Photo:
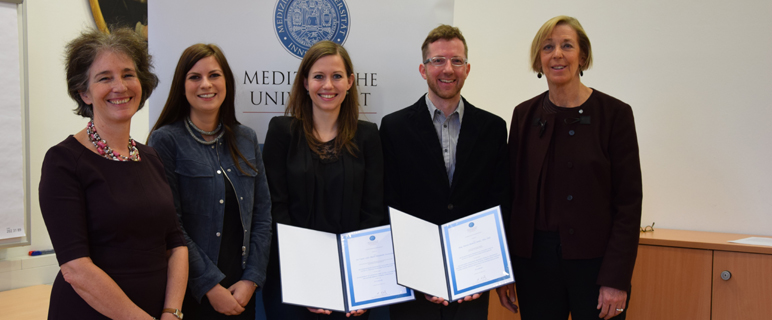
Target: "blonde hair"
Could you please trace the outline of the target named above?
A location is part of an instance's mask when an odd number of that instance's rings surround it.
[[[561,15],[553,18],[544,23],[537,33],[533,40],[531,48],[531,54],[532,70],[535,72],[542,72],[540,54],[542,42],[550,36],[556,26],[566,24],[576,31],[578,39],[580,50],[584,63],[580,66],[580,70],[583,71],[589,69],[592,64],[592,53],[590,41],[585,31],[577,19],[569,16]]]

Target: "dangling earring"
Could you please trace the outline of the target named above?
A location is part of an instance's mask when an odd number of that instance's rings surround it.
[[[347,89],[346,95],[350,94],[349,93],[349,91]]]
[[[540,72],[538,73],[537,74],[537,78],[540,78],[538,79],[542,78],[542,73]]]
[[[580,70],[580,76],[583,76],[583,71]]]

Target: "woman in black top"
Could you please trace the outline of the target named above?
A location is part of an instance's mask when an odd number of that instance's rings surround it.
[[[284,117],[271,119],[264,148],[265,163],[272,200],[272,213],[274,222],[334,233],[342,233],[379,225],[384,221],[383,200],[383,163],[381,146],[376,124],[359,120],[358,97],[351,60],[343,47],[329,41],[321,41],[309,49],[299,67]],[[315,319],[342,318],[343,314],[282,304],[277,248],[274,240],[264,294],[265,311],[269,319]],[[345,314],[357,316],[363,314],[364,309]]]

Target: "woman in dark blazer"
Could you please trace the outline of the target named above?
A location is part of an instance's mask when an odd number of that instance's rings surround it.
[[[517,106],[514,111],[509,138],[512,191],[512,212],[509,229],[510,246],[523,319],[567,319],[569,312],[573,319],[624,318],[637,251],[641,211],[642,189],[639,155],[633,115],[630,105],[582,84],[581,77],[593,62],[590,41],[576,18],[558,16],[546,22],[533,40],[531,54],[533,70],[546,77],[549,90]],[[504,305],[514,298],[514,294],[505,287],[498,290]]]
[[[380,138],[375,124],[359,120],[358,97],[351,60],[343,47],[330,41],[322,41],[311,47],[300,64],[284,117],[272,118],[265,140],[264,159],[272,202],[273,222],[334,233],[343,233],[376,226],[383,222],[383,164]],[[278,248],[274,239],[272,247],[267,280],[264,291],[264,303],[268,319],[321,319],[342,318],[344,314],[283,304],[280,284]],[[347,314],[357,316],[363,314],[364,309]]]

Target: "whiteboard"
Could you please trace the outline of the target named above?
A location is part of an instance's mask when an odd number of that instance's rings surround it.
[[[0,85],[6,94],[0,95],[0,134],[4,137],[0,141],[0,161],[3,165],[3,170],[0,170],[0,236],[0,248],[25,245],[29,244],[30,217],[29,212],[29,179],[28,164],[26,164],[28,140],[26,96],[27,89],[26,80],[26,38],[24,5],[21,0],[13,1],[0,0],[0,44],[0,71]]]

